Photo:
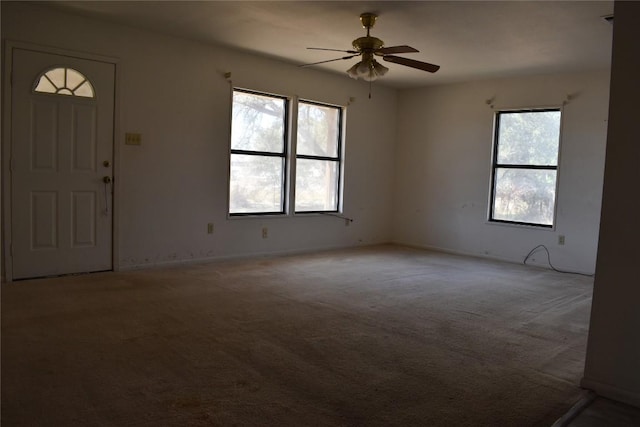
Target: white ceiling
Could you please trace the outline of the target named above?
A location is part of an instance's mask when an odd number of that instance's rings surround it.
[[[360,12],[374,12],[380,16],[371,34],[384,40],[386,46],[407,44],[417,49],[420,53],[398,55],[440,65],[441,70],[433,74],[386,62],[391,71],[378,83],[403,88],[477,79],[530,74],[567,72],[607,68],[610,62],[613,27],[601,18],[614,12],[612,1],[386,1],[206,1],[202,2],[134,1],[75,2],[58,1],[44,3],[104,19],[186,38],[223,45],[272,57],[296,64],[301,64],[341,57],[341,53],[307,50],[308,46],[350,50],[352,40],[365,34],[359,22]],[[340,61],[314,66],[318,68],[342,73],[356,62],[356,58],[346,61]]]

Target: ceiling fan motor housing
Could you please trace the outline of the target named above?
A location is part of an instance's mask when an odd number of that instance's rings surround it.
[[[372,52],[383,47],[385,43],[381,39],[374,37],[370,36],[361,37],[356,39],[352,42],[353,47],[359,52]]]

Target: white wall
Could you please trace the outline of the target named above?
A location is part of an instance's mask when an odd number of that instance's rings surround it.
[[[397,242],[418,246],[521,262],[530,250],[541,243],[549,247],[554,267],[591,274],[594,270],[597,246],[608,110],[608,71],[579,74],[540,76],[454,84],[400,92],[398,103],[398,138],[396,160],[394,235]],[[569,94],[573,98],[564,106],[563,115],[556,226],[554,231],[525,227],[487,223],[490,182],[494,112],[498,109],[561,106]],[[546,255],[538,251],[531,261],[535,264],[546,265]],[[558,246],[558,235],[566,235],[566,245]],[[493,98],[495,110],[485,102]]]
[[[610,116],[606,155],[606,166],[600,235],[591,319],[583,386],[593,389],[600,394],[640,406],[640,278],[638,264],[640,257],[640,230],[638,226],[640,203],[638,188],[640,181],[640,140],[638,133],[640,86],[637,79],[640,74],[640,54],[637,42],[640,38],[640,29],[637,24],[640,19],[640,2],[620,2],[615,3],[615,20],[613,46]]]
[[[2,2],[2,38],[118,57],[119,119],[117,138],[117,262],[123,267],[205,258],[319,249],[390,241],[521,262],[530,249],[541,243],[548,246],[557,268],[590,273],[594,272],[600,209],[608,98],[608,71],[482,81],[397,92],[374,83],[373,99],[367,99],[367,85],[340,75],[327,74],[240,52],[67,14],[49,8],[25,3]],[[234,86],[346,105],[350,97],[357,98],[347,109],[345,198],[345,214],[356,220],[347,228],[342,221],[325,216],[231,219],[226,218],[229,129],[230,85],[222,75],[231,71]],[[555,231],[490,224],[486,222],[494,112],[484,101],[493,97],[496,109],[561,105],[569,93],[574,97],[564,108],[557,220]],[[123,144],[124,132],[141,132],[144,142],[138,147]],[[532,263],[547,264],[543,252],[536,253]],[[215,233],[206,235],[206,223],[214,222]],[[566,245],[558,246],[557,235],[566,235]],[[269,239],[261,238],[261,228],[269,227]]]
[[[118,261],[122,268],[191,259],[319,249],[390,241],[391,236],[391,216],[396,118],[396,91],[374,84],[373,99],[367,99],[368,85],[342,75],[322,73],[249,54],[67,14],[45,7],[24,3],[2,2],[2,36],[4,40],[26,42],[118,58],[119,126],[116,130],[117,203],[116,211],[119,228],[116,236]],[[234,85],[284,95],[294,95],[318,101],[346,105],[351,96],[357,99],[347,108],[344,213],[356,220],[347,228],[342,220],[326,216],[226,219],[227,197],[230,97],[230,85],[222,76],[231,71]],[[142,133],[142,146],[124,145],[124,132]],[[261,239],[261,227],[269,227],[269,239]],[[208,222],[215,224],[215,234],[206,234]]]

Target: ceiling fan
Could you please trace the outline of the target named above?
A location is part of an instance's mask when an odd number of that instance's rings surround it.
[[[374,57],[379,56],[385,61],[394,63],[429,72],[435,73],[441,66],[397,56],[393,54],[406,53],[415,53],[420,51],[412,47],[405,45],[388,47],[384,47],[384,42],[380,39],[369,35],[370,31],[377,19],[377,15],[373,13],[361,13],[360,18],[362,25],[366,30],[366,36],[355,39],[352,43],[354,50],[345,50],[310,47],[306,49],[342,52],[348,53],[349,55],[338,58],[301,65],[306,66],[315,65],[334,61],[347,60],[359,56],[363,57],[360,61],[347,70],[348,75],[355,79],[359,78],[371,82],[384,75],[388,72],[388,68],[379,63]]]

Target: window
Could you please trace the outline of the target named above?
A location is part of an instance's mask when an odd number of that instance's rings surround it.
[[[501,111],[496,114],[494,143],[491,202],[489,217],[490,221],[552,227],[554,222],[561,114],[560,109]]]
[[[276,214],[285,212],[285,174],[287,165],[286,146],[288,102],[285,98],[237,90],[233,91],[231,143],[229,212],[233,215],[260,214]]]
[[[296,170],[296,191],[295,212],[338,212],[340,175],[341,147],[341,124],[342,112],[340,107],[330,106],[301,101],[298,105]]]
[[[239,89],[233,89],[230,173],[229,214],[233,216],[246,215],[286,214],[290,205],[296,213],[338,212],[340,201],[340,184],[342,164],[342,126],[343,108],[309,101],[288,100],[287,98]],[[297,112],[297,119],[291,123],[292,130],[288,130],[288,112],[291,105]],[[291,142],[292,134],[297,137]],[[288,179],[290,174],[296,179]]]
[[[91,98],[95,97],[93,86],[83,74],[71,68],[54,68],[42,74],[36,81],[34,88],[34,92],[64,95]]]

